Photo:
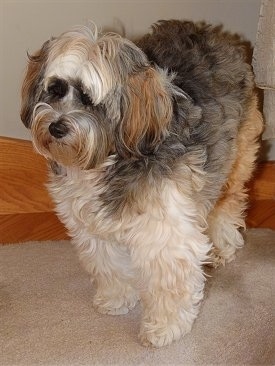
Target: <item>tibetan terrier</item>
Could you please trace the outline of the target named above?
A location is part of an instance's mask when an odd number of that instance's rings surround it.
[[[221,28],[201,23],[174,21],[156,22],[151,32],[135,43],[116,34],[98,34],[96,27],[78,27],[44,43],[41,49],[30,57],[22,91],[21,121],[30,129],[34,146],[49,162],[49,191],[55,203],[57,214],[66,227],[83,265],[90,275],[96,288],[93,304],[100,313],[116,315],[125,314],[141,300],[143,311],[140,338],[143,344],[158,347],[165,346],[190,331],[202,300],[205,279],[203,265],[210,262],[215,266],[233,260],[236,249],[243,246],[243,238],[239,230],[245,226],[244,217],[247,195],[244,186],[251,176],[259,145],[258,138],[262,129],[262,120],[257,104],[252,70],[246,59],[244,49],[239,39],[224,32]]]

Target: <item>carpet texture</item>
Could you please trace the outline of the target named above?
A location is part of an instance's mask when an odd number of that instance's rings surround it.
[[[20,245],[0,245],[0,366],[23,365],[29,366],[36,365],[172,365],[275,365],[275,232],[267,229],[249,229],[246,235],[246,246],[239,252],[235,261],[222,268],[207,270],[209,277],[206,286],[206,291],[199,317],[194,324],[192,332],[186,336],[179,342],[158,350],[145,348],[140,345],[137,338],[141,314],[140,304],[129,314],[116,317],[98,314],[91,307],[93,289],[88,276],[80,266],[69,241],[56,242],[28,243]]]

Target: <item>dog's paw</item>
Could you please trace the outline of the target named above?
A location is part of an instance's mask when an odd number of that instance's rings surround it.
[[[108,304],[99,305],[94,302],[93,305],[97,312],[102,313],[100,314],[117,315],[124,315],[126,314],[135,307],[136,303],[132,304],[120,305],[122,306],[115,307],[115,305],[112,306],[111,304],[107,305]]]
[[[236,259],[235,251],[232,250],[230,253],[226,253],[216,248],[215,248],[210,252],[209,259],[209,263],[206,264],[210,267],[217,268],[222,265],[223,266],[225,266],[226,263],[230,263],[232,261]]]
[[[100,294],[96,294],[93,303],[94,308],[101,314],[116,315],[124,315],[134,308],[139,300],[138,294],[134,290],[128,291],[123,295],[115,296],[111,298],[104,297]]]
[[[165,327],[163,327],[152,329],[141,330],[139,337],[142,345],[146,347],[153,347],[158,348],[170,345],[173,341],[176,341],[180,339],[184,334],[188,333],[191,329],[191,327],[187,327],[189,328],[184,330],[177,324],[172,324]]]

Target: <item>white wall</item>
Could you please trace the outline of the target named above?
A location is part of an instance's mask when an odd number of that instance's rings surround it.
[[[49,0],[0,0],[0,135],[21,138],[29,138],[29,134],[21,122],[19,114],[20,108],[20,89],[27,60],[26,51],[32,53],[41,46],[44,41],[78,24],[86,24],[90,19],[104,29],[120,31],[123,24],[127,37],[131,38],[146,32],[151,24],[157,20],[174,18],[181,19],[204,20],[217,24],[222,22],[226,29],[243,35],[254,44],[260,5],[260,0],[164,0],[148,0],[144,1],[128,0],[123,1],[111,0],[70,1],[64,0],[55,1]]]

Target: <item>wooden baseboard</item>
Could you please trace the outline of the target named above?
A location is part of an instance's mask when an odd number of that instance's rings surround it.
[[[54,212],[36,212],[32,213],[22,213],[16,214],[0,215],[0,224],[1,230],[0,239],[0,243],[14,243],[38,240],[38,241],[51,240],[59,240],[68,239],[65,228],[64,227],[57,217]]]
[[[0,243],[22,242],[36,240],[54,240],[67,239],[66,230],[54,214],[52,202],[45,187],[47,179],[47,169],[45,159],[33,151],[32,145],[30,141],[6,138],[0,138],[0,183],[1,187],[0,196]],[[247,219],[247,225],[250,227],[266,227],[275,229],[275,162],[266,162],[259,165],[254,178],[249,184],[250,194],[250,202]]]
[[[54,212],[54,206],[45,187],[47,180],[47,168],[45,159],[33,151],[32,142],[18,139],[0,138],[0,184],[1,188],[0,195],[0,243],[22,242],[36,240],[56,240],[68,238],[65,229],[56,216]]]
[[[263,162],[259,164],[251,181],[248,185],[249,193],[249,207],[247,212],[247,216],[246,220],[249,227],[255,227],[268,228],[275,229],[275,161],[271,162]]]
[[[269,228],[275,230],[275,201],[274,199],[272,200],[258,200],[250,201],[249,209],[248,210],[246,220],[247,227],[254,228]]]

